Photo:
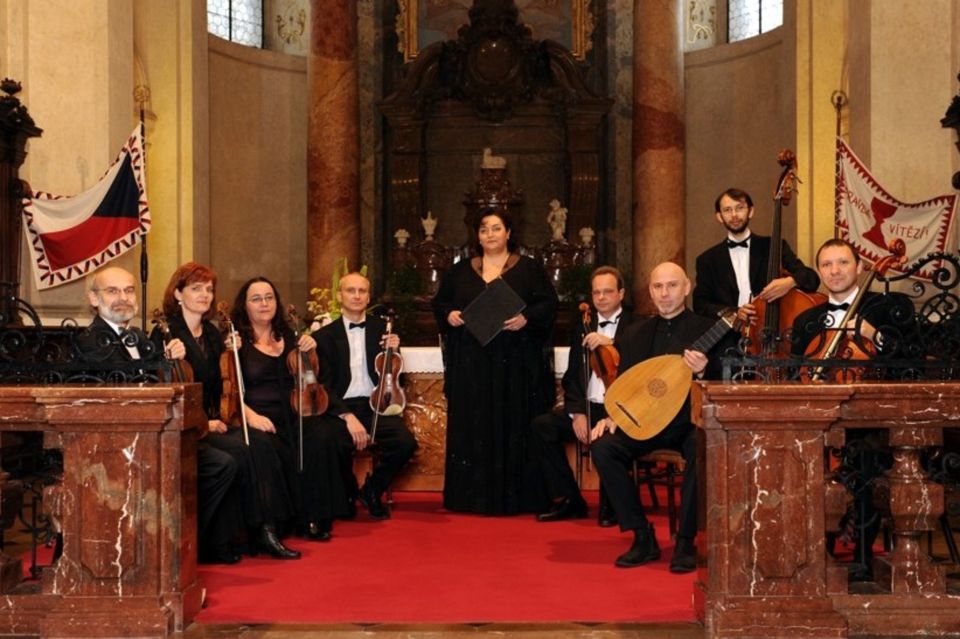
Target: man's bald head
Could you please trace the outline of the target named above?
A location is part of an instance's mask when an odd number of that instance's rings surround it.
[[[680,314],[685,309],[685,300],[691,289],[691,283],[683,268],[672,262],[663,262],[654,267],[650,276],[649,290],[652,300],[657,307],[659,315],[668,319]]]

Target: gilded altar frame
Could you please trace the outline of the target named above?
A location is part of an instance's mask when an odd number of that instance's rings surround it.
[[[592,37],[596,24],[591,4],[593,0],[566,0],[569,2],[570,20],[570,50],[575,58],[582,61],[593,46]],[[420,17],[420,4],[425,0],[398,0],[398,12],[396,26],[399,51],[403,54],[405,63],[415,59],[420,53],[419,33]],[[469,19],[467,14],[468,8],[464,7],[462,24],[469,24]],[[534,31],[536,31],[536,24],[529,24]]]

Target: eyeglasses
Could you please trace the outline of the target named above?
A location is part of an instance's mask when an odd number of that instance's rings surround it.
[[[749,206],[745,203],[739,203],[734,206],[730,207],[724,207],[720,209],[721,214],[728,215],[734,212],[741,213],[748,210]]]
[[[254,296],[248,299],[248,303],[259,305],[263,303],[271,303],[275,301],[275,296],[269,294],[264,296]]]
[[[103,292],[106,296],[115,297],[122,295],[129,297],[135,296],[136,288],[132,286],[128,287],[122,288],[114,287],[108,287],[96,289],[92,289],[96,292]]]

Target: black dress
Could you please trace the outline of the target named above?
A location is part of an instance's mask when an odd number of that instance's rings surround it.
[[[249,343],[244,343],[240,351],[247,405],[258,413],[270,419],[277,431],[276,436],[271,436],[297,493],[296,499],[301,526],[308,522],[316,522],[349,515],[348,488],[344,483],[341,468],[344,464],[352,464],[352,449],[341,443],[333,429],[325,428],[326,423],[322,416],[304,417],[303,458],[303,471],[297,471],[297,454],[299,443],[299,419],[290,404],[290,394],[296,383],[294,377],[287,369],[286,360],[288,353],[296,347],[297,341],[292,333],[283,335],[285,347],[282,355],[275,357],[262,352]]]
[[[445,392],[448,402],[444,504],[447,509],[488,514],[511,514],[523,511],[541,511],[547,504],[537,470],[531,463],[529,452],[530,423],[535,416],[550,409],[554,402],[554,388],[549,341],[557,306],[557,296],[543,269],[530,258],[512,255],[501,276],[526,303],[523,313],[528,323],[521,331],[503,331],[484,347],[463,327],[451,327],[446,319],[451,310],[462,310],[487,287],[480,273],[479,259],[461,261],[446,274],[432,304],[440,330],[445,338]]]
[[[295,514],[292,486],[271,435],[254,429],[248,429],[250,445],[244,443],[242,429],[232,425],[227,433],[209,433],[203,440],[206,444],[227,453],[238,462],[238,485],[243,522],[247,527],[255,529],[265,524],[277,524],[292,519]],[[220,419],[220,403],[223,385],[219,363],[225,348],[221,334],[212,323],[205,321],[201,324],[202,334],[198,339],[193,336],[180,315],[169,319],[170,336],[182,340],[186,349],[186,360],[192,368],[195,381],[202,384],[204,409],[208,419]]]

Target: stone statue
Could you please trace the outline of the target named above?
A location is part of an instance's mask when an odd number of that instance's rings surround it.
[[[427,217],[421,219],[421,224],[423,228],[425,236],[425,241],[433,241],[434,237],[434,233],[438,222],[438,220],[432,216],[432,212],[428,211]]]
[[[397,244],[399,248],[405,248],[410,237],[410,233],[406,229],[400,228],[394,234]]]
[[[481,165],[481,169],[504,169],[506,166],[506,158],[501,156],[493,156],[491,148],[488,147],[483,149],[483,157]]]
[[[578,234],[581,239],[581,246],[578,252],[578,261],[581,265],[592,266],[596,263],[596,250],[593,243],[595,235],[595,231],[589,227],[584,227],[579,230]]]
[[[549,204],[550,208],[547,218],[547,222],[550,226],[552,230],[552,236],[551,240],[554,242],[565,242],[565,231],[568,209],[561,206],[560,202],[556,199],[552,199]]]

